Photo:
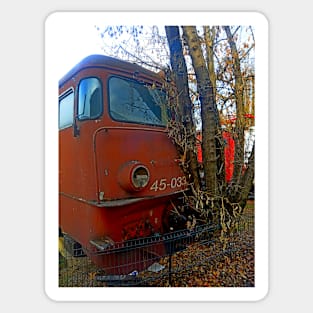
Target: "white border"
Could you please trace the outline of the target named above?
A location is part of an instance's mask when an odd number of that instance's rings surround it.
[[[262,14],[255,12],[55,12],[47,17],[45,25],[45,291],[49,298],[56,301],[255,301],[263,299],[268,291],[268,182],[268,21]],[[59,78],[55,66],[58,61],[55,53],[56,49],[63,49],[58,44],[58,40],[61,30],[57,27],[66,20],[70,23],[81,20],[91,16],[96,20],[106,21],[107,24],[138,24],[165,25],[255,25],[256,55],[255,67],[256,71],[256,188],[256,199],[255,214],[256,220],[255,287],[249,288],[127,288],[58,288],[58,152],[58,127],[57,120],[58,82]]]

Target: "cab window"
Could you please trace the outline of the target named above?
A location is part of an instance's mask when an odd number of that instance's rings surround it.
[[[99,79],[94,77],[90,77],[82,80],[79,85],[78,94],[78,120],[94,119],[98,118],[102,113],[102,87],[101,83]]]
[[[59,99],[59,129],[62,129],[67,127],[72,126],[73,122],[74,104],[74,94],[73,90],[71,90],[62,95]]]
[[[118,77],[111,77],[109,80],[109,109],[110,115],[114,120],[132,123],[136,123],[159,126],[166,126],[168,120],[166,94],[158,88],[147,85],[137,81]]]

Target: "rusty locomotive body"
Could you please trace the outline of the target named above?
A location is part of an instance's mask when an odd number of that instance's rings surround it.
[[[138,238],[157,237],[169,230],[168,214],[187,188],[187,180],[177,161],[177,151],[166,131],[168,117],[167,96],[159,76],[137,65],[100,55],[92,55],[84,59],[59,81],[59,226],[61,234],[65,234],[82,247],[83,251],[99,266],[107,268],[107,261],[114,262],[114,258],[127,259],[132,250],[113,253],[110,257],[100,254],[117,243],[126,243]],[[125,274],[133,270],[126,264],[118,269],[119,274]],[[157,254],[164,254],[164,246],[160,243]]]

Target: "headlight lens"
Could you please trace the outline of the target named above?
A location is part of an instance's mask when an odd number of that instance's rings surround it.
[[[119,170],[118,175],[118,182],[121,187],[128,192],[137,192],[142,190],[148,185],[150,178],[150,173],[147,167],[141,163],[137,161],[131,161],[122,165]]]
[[[133,186],[137,189],[141,189],[147,186],[147,185],[149,181],[149,172],[147,168],[141,165],[139,165],[132,170],[132,173],[131,178]]]

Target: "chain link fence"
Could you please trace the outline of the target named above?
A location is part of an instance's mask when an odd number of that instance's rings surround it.
[[[163,235],[117,243],[101,251],[86,251],[68,237],[64,238],[62,244],[64,248],[59,255],[59,287],[103,287],[126,286],[147,286],[162,287],[166,286],[189,287],[203,286],[238,287],[254,287],[254,214],[248,212],[240,217],[236,224],[235,231],[221,239],[214,236],[219,227],[208,225],[198,226],[191,230],[178,231]]]

